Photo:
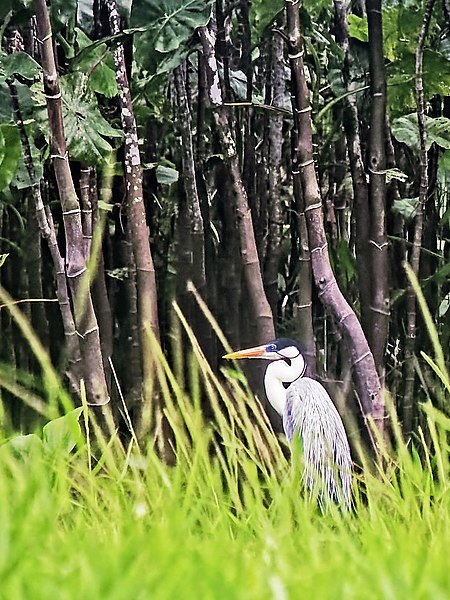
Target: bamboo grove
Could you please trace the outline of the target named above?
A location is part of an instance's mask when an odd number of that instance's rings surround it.
[[[301,341],[311,372],[344,396],[348,413],[373,419],[381,435],[386,436],[386,390],[393,399],[407,436],[415,431],[421,420],[420,401],[430,398],[442,406],[442,398],[421,351],[433,354],[411,282],[417,277],[445,349],[450,335],[449,284],[450,69],[449,2],[344,1],[190,0],[79,1],[10,0],[1,6],[0,113],[1,395],[4,419],[14,427],[28,427],[36,417],[26,398],[40,393],[39,368],[7,305],[16,299],[75,397],[84,379],[88,403],[102,406],[121,391],[137,424],[159,408],[150,339],[158,339],[182,380],[190,363],[180,350],[182,334],[172,309],[176,300],[213,369],[220,369],[222,349],[199,301],[204,302],[234,348],[255,345],[283,334]]]

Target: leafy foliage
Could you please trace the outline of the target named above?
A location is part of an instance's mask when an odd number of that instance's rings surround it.
[[[177,182],[179,178],[179,174],[177,170],[171,167],[163,165],[158,165],[156,168],[156,175],[158,183],[162,185],[170,185]]]
[[[388,97],[391,114],[394,116],[408,112],[415,107],[415,57],[413,53],[407,53],[394,62],[387,66],[388,80]],[[450,94],[450,86],[449,82],[450,70],[450,61],[439,53],[428,49],[424,51],[423,81],[425,97],[428,100],[438,94],[445,96]]]
[[[414,217],[419,203],[419,197],[415,198],[409,198],[395,199],[392,206],[392,210],[396,213],[402,215],[407,221],[411,221]]]
[[[6,443],[0,446],[0,452],[4,454],[11,452],[14,456],[26,459],[31,459],[34,453],[65,457],[78,445],[81,444],[83,437],[79,423],[79,419],[83,409],[79,407],[56,419],[50,421],[43,427],[42,437],[36,434],[19,435],[12,438]]]
[[[177,49],[191,38],[196,29],[207,24],[211,15],[212,1],[188,0],[165,0],[161,1],[149,0],[140,0],[133,2],[131,17],[131,23],[148,24],[151,38],[154,43],[154,49],[159,52],[166,53]]]
[[[421,441],[411,451],[399,438],[395,456],[385,456],[386,472],[373,474],[369,468],[362,467],[351,516],[334,511],[322,516],[312,500],[303,495],[301,477],[286,461],[274,437],[267,439],[268,431],[255,426],[255,401],[239,378],[229,377],[227,383],[236,393],[226,418],[219,420],[214,431],[206,425],[196,399],[179,393],[177,406],[168,407],[170,421],[175,425],[174,446],[179,448],[175,465],[167,465],[150,445],[144,452],[131,445],[126,454],[116,437],[100,443],[91,450],[85,443],[66,461],[69,446],[61,445],[61,460],[54,460],[54,453],[45,454],[40,436],[21,436],[0,450],[0,512],[3,544],[0,551],[1,590],[7,597],[48,598],[63,595],[101,600],[107,597],[199,598],[228,598],[283,598],[289,595],[312,598],[351,597],[384,597],[388,586],[394,597],[447,596],[447,547],[450,542],[449,461],[446,441],[450,428],[450,420],[428,403],[424,407],[433,440],[431,450]],[[423,555],[428,557],[430,568],[423,569]],[[214,445],[213,439],[219,436],[223,443]],[[168,377],[176,385],[172,372]]]
[[[393,120],[392,125],[392,133],[397,140],[404,143],[415,151],[418,151],[420,145],[417,118],[417,114],[413,113]],[[426,145],[428,151],[433,143],[444,149],[450,149],[450,119],[443,117],[439,117],[433,118],[425,115]]]
[[[78,53],[71,64],[74,70],[79,71],[88,75],[88,85],[91,90],[108,98],[112,98],[117,95],[117,86],[114,65],[112,56],[107,48],[106,44],[92,46],[92,42],[86,34],[80,28],[75,28],[76,42]]]
[[[263,0],[254,0],[252,3],[252,10],[251,14],[252,22],[256,39],[260,39],[264,32],[273,22],[277,15],[282,12],[284,4],[282,0],[274,0],[270,2]]]
[[[12,54],[0,56],[0,78],[6,78],[11,77],[17,74],[32,81],[41,71],[41,67],[30,55],[24,52],[17,52]]]
[[[392,116],[400,116],[415,108],[415,54],[419,32],[422,24],[422,11],[416,6],[397,5],[383,8],[383,44],[384,52],[387,62],[389,108]],[[445,46],[441,43],[435,48],[426,48],[424,52],[423,67],[423,79],[425,98],[429,99],[438,94],[445,96],[450,93],[449,77],[450,73],[450,61],[445,52]],[[349,35],[360,42],[367,43],[368,39],[367,17],[360,17],[351,13],[348,18],[349,28]]]
[[[60,81],[62,92],[65,132],[70,156],[73,160],[77,160],[87,164],[101,165],[111,153],[113,149],[109,139],[121,140],[123,136],[122,131],[112,126],[101,114],[94,92],[89,88],[87,75],[78,71],[61,77]],[[48,136],[47,129],[46,110],[43,105],[39,117],[39,122],[42,130]]]
[[[213,0],[164,0],[160,2],[156,0],[137,0],[133,2],[131,13],[131,26],[146,26],[146,31],[135,34],[136,57],[139,64],[152,73],[157,72],[159,63],[165,61],[162,72],[173,69],[181,63],[191,42],[196,29],[207,24],[210,18]]]
[[[0,191],[4,190],[11,182],[17,170],[21,153],[21,144],[19,134],[16,126],[14,125],[4,124],[0,126]]]
[[[368,29],[367,18],[363,18],[358,16],[354,14],[350,14],[348,17],[349,36],[354,38],[362,42],[367,43],[368,41]]]

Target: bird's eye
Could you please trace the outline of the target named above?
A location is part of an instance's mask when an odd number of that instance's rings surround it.
[[[275,352],[277,349],[276,345],[274,344],[269,344],[266,349],[270,352]]]

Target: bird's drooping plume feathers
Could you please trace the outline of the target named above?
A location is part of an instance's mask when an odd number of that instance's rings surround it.
[[[351,480],[352,461],[346,433],[340,416],[325,388],[317,381],[304,376],[306,365],[301,348],[298,343],[287,338],[281,338],[267,344],[231,353],[223,357],[228,359],[259,358],[270,361],[266,369],[264,382],[268,400],[283,419],[283,427],[288,440],[292,445],[296,436],[300,436],[303,447],[304,459],[303,480],[312,495],[317,495],[321,506],[325,507],[331,500],[345,509],[350,508],[352,479]],[[284,384],[290,384],[286,390]]]

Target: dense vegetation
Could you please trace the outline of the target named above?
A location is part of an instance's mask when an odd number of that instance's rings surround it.
[[[213,375],[200,355],[192,362],[192,377],[208,383],[217,424],[205,421],[198,395],[189,397],[179,388],[166,363],[158,364],[162,387],[166,387],[169,418],[176,432],[177,462],[173,467],[161,461],[152,448],[138,450],[135,443],[124,449],[116,438],[103,440],[99,434],[95,450],[87,444],[76,419],[84,426],[92,413],[76,411],[49,423],[34,436],[15,437],[0,449],[0,515],[2,526],[0,553],[1,596],[5,598],[153,598],[246,598],[283,600],[287,598],[447,598],[449,582],[447,548],[450,541],[449,514],[449,467],[447,439],[450,421],[428,406],[426,412],[433,442],[419,447],[424,463],[399,440],[395,462],[387,458],[385,475],[365,471],[361,494],[356,492],[354,513],[332,511],[323,515],[301,490],[299,464],[289,464],[264,420],[254,424],[255,403],[244,386],[234,379],[228,380],[234,391],[233,403]],[[96,423],[89,421],[91,432]]]
[[[448,6],[405,2],[367,3],[316,2],[306,4],[248,3],[137,0],[127,7],[111,2],[52,3],[11,1],[2,6],[0,182],[1,284],[14,299],[25,301],[22,307],[72,394],[79,395],[79,380],[84,378],[89,402],[102,405],[110,395],[116,408],[120,402],[111,364],[139,432],[148,432],[153,415],[161,409],[152,387],[153,375],[146,327],[158,338],[181,376],[186,367],[171,341],[180,337],[171,302],[176,299],[215,370],[223,350],[191,291],[191,281],[218,321],[232,347],[253,345],[284,333],[303,342],[310,369],[345,397],[348,413],[361,413],[372,417],[383,436],[387,436],[383,390],[391,392],[407,435],[418,428],[418,399],[436,395],[419,351],[430,349],[403,265],[407,261],[419,281],[446,346],[448,337],[448,293],[447,284],[449,101]],[[1,310],[4,416],[13,427],[24,426],[34,416],[19,401],[27,390],[41,394],[38,369],[8,310]]]
[[[166,598],[413,597],[448,597],[446,550],[449,542],[448,345],[450,334],[449,268],[450,78],[450,3],[387,0],[345,1],[193,0],[5,0],[0,11],[0,597]],[[300,456],[291,456],[278,431],[281,423],[266,405],[258,366],[241,373],[221,364],[223,350],[265,343],[279,334],[300,340],[312,374],[331,390],[347,427],[355,463],[355,499],[349,515],[333,509],[323,515],[302,488]]]

